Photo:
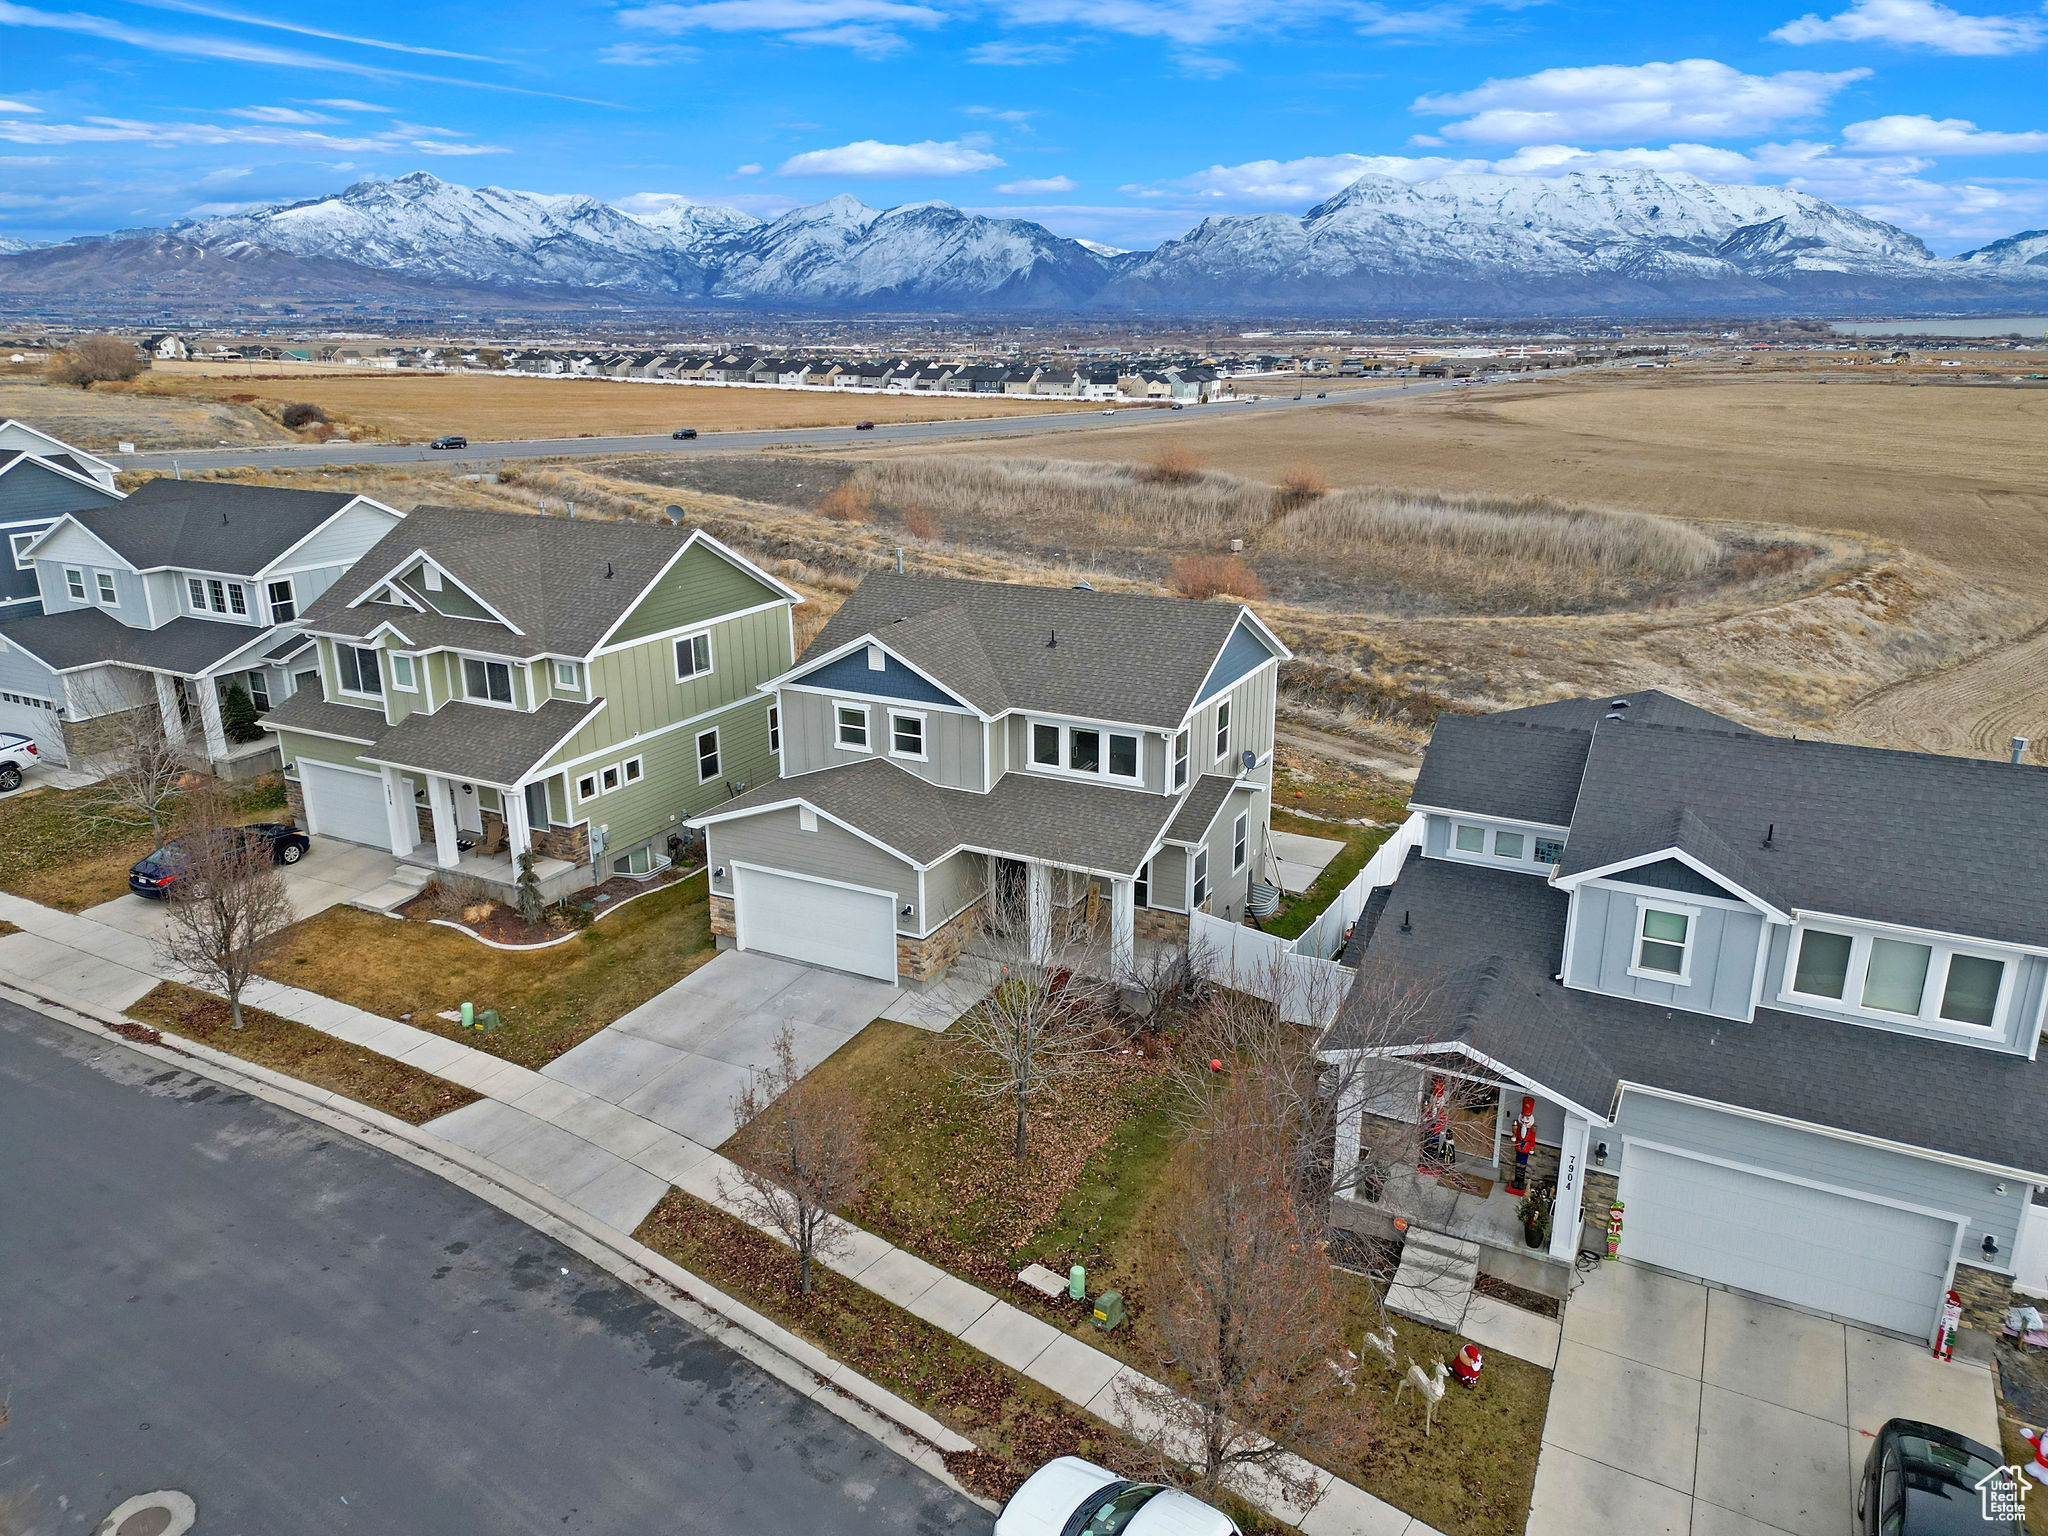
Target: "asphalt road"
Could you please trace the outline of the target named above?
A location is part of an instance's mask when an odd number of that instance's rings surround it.
[[[436,1177],[266,1105],[0,1002],[0,1395],[12,1413],[0,1437],[0,1492],[29,1490],[34,1536],[88,1532],[123,1498],[166,1487],[191,1494],[204,1536],[470,1536],[552,1533],[718,1536],[986,1536],[989,1515],[568,1251]]]
[[[838,446],[1033,435],[1153,425],[1169,417],[1185,422],[1338,406],[1362,400],[1477,386],[1451,380],[1427,380],[1336,390],[1320,401],[1309,388],[1298,401],[1287,395],[1187,407],[1179,414],[1162,407],[1137,406],[1025,415],[998,418],[882,424],[867,432],[848,427],[708,432],[694,440],[676,441],[665,434],[476,442],[463,450],[431,450],[419,445],[341,443],[270,448],[232,447],[135,454],[116,460],[123,467],[146,469],[311,466],[432,461],[450,465],[490,465],[509,459],[569,456],[607,456],[656,452],[681,455],[756,450],[789,445]],[[687,419],[687,401],[678,400],[677,414]]]

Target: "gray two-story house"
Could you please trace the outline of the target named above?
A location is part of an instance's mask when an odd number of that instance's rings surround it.
[[[26,730],[50,762],[75,762],[105,748],[109,719],[146,709],[218,773],[241,775],[277,766],[275,741],[229,742],[221,713],[222,690],[239,683],[260,712],[295,691],[307,674],[309,643],[299,629],[304,610],[404,515],[365,496],[224,482],[156,479],[119,500],[62,514],[20,552],[33,567],[42,613],[0,623],[0,728]]]
[[[1973,1273],[1994,1292],[2010,1273],[2018,1229],[2034,1187],[2048,1182],[2048,1067],[2037,1062],[2048,982],[2048,876],[2038,846],[2048,819],[2048,772],[2038,767],[1865,748],[1761,734],[1657,692],[1439,720],[1411,800],[1425,831],[1396,880],[1367,902],[1347,955],[1363,978],[1325,1043],[1332,1054],[1359,1047],[1413,1062],[1416,1100],[1351,1107],[1339,1154],[1361,1144],[1363,1112],[1412,1120],[1431,1075],[1457,1084],[1478,1171],[1506,1162],[1506,1130],[1525,1095],[1537,1100],[1538,1167],[1557,1187],[1551,1255],[1561,1267],[1602,1234],[1619,1202],[1619,1256],[1899,1334],[1927,1337],[1947,1291]],[[1390,1027],[1390,984],[1423,1001]]]
[[[714,930],[721,943],[889,980],[928,982],[956,958],[990,900],[1023,908],[1035,946],[1049,933],[1050,909],[1095,897],[1106,914],[1111,965],[1129,970],[1138,938],[1185,935],[1191,910],[1238,918],[1268,831],[1277,668],[1291,654],[1248,607],[1133,594],[878,573],[865,578],[792,668],[766,684],[782,776],[696,818],[707,834]]]
[[[121,500],[113,465],[16,419],[0,421],[0,538],[5,540],[4,555],[0,555],[0,622],[42,613],[41,596],[29,548],[63,513],[108,505]],[[0,731],[21,729],[24,723],[17,714],[0,707]],[[0,705],[22,704],[0,692]]]

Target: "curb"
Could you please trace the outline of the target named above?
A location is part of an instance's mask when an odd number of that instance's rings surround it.
[[[974,1448],[974,1443],[708,1282],[526,1180],[457,1145],[354,1100],[182,1038],[160,1036],[161,1044],[130,1038],[123,1030],[147,1028],[97,1005],[0,973],[0,996],[111,1045],[117,1045],[175,1068],[213,1078],[262,1101],[302,1116],[437,1175],[561,1243],[992,1514],[1001,1508],[964,1487],[944,1465],[943,1453]]]

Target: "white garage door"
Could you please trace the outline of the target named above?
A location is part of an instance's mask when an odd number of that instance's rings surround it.
[[[1955,1220],[1717,1163],[1631,1141],[1625,1147],[1619,1194],[1625,1205],[1621,1252],[1630,1258],[1913,1337],[1930,1337],[1948,1279],[1958,1231]]]
[[[738,947],[893,982],[897,977],[893,895],[735,864],[735,903]]]
[[[387,849],[391,846],[385,794],[381,775],[350,770],[301,758],[298,762],[310,833]]]
[[[0,733],[24,734],[36,744],[39,756],[45,761],[60,764],[68,762],[61,731],[61,722],[54,702],[46,698],[9,691],[0,691]]]

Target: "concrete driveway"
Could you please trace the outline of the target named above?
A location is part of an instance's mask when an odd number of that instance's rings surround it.
[[[1852,1527],[1855,1484],[1874,1432],[1890,1417],[1909,1417],[1945,1425],[1995,1448],[1999,1443],[1991,1374],[1978,1366],[1934,1361],[1926,1348],[1627,1263],[1603,1263],[1575,1292],[1566,1309],[1529,1523],[1528,1536],[1847,1536]]]
[[[901,993],[892,985],[750,952],[721,952],[695,972],[544,1067],[542,1073],[626,1109],[705,1146],[717,1146],[734,1132],[731,1103],[755,1070],[770,1063],[775,1037],[786,1022],[793,1030],[799,1061],[808,1071],[898,1002]]]
[[[296,919],[304,919],[383,885],[399,862],[387,851],[315,836],[308,852],[298,864],[285,868],[283,874]],[[165,903],[126,894],[85,910],[84,916],[120,931],[151,939],[161,934],[165,921]]]

